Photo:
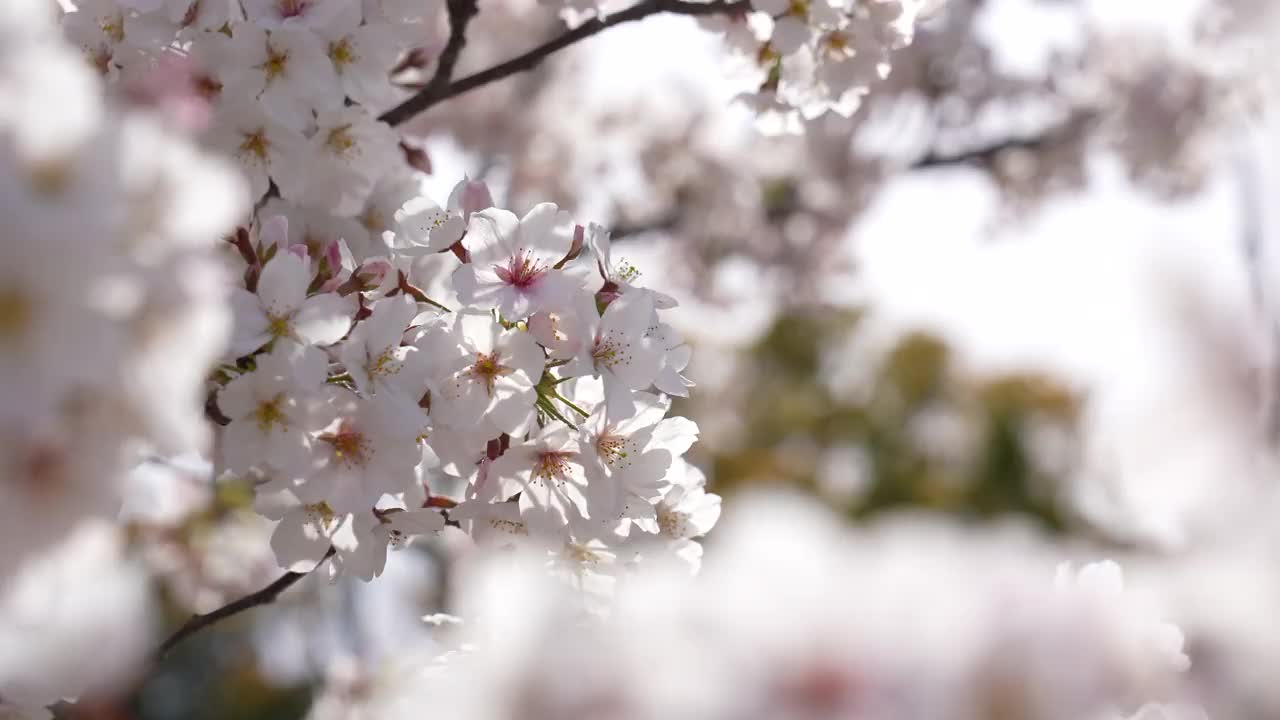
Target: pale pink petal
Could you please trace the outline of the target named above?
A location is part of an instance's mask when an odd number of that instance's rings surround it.
[[[495,264],[505,264],[514,253],[515,247],[515,238],[521,222],[514,214],[506,210],[495,208],[490,208],[472,214],[468,224],[466,237],[464,243],[471,255],[472,263],[478,266],[489,266]]]
[[[572,245],[575,226],[569,214],[560,210],[554,203],[540,203],[532,208],[520,221],[517,245],[516,250],[523,249],[550,266],[560,262],[568,253]]]

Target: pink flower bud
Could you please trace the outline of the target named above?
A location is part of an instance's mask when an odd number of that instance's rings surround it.
[[[461,199],[461,206],[465,217],[474,212],[493,206],[493,201],[489,190],[483,181],[467,181]]]
[[[384,258],[374,258],[367,261],[358,268],[355,273],[356,277],[367,286],[376,286],[381,284],[389,272],[392,272],[393,268],[392,264]]]
[[[343,257],[341,241],[331,243],[324,249],[324,255],[329,267],[335,272],[339,269],[343,267]]]
[[[450,196],[448,204],[451,209],[458,209],[462,211],[464,220],[468,219],[471,213],[493,206],[493,201],[489,190],[483,181],[474,181],[464,178],[454,189]]]

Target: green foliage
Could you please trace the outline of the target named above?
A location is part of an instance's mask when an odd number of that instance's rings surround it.
[[[924,508],[980,519],[1013,513],[1031,517],[1053,530],[1065,530],[1069,524],[1053,494],[1069,465],[1036,450],[1035,437],[1052,437],[1065,447],[1050,455],[1071,455],[1079,404],[1075,396],[1045,378],[1032,375],[973,377],[961,371],[944,342],[920,333],[903,336],[889,352],[879,356],[830,345],[837,337],[852,335],[856,345],[859,314],[827,310],[782,316],[749,352],[751,366],[750,387],[737,411],[745,435],[737,448],[712,454],[714,487],[723,494],[755,482],[780,482],[799,486],[830,497],[858,519],[891,509]],[[832,448],[850,448],[865,461],[858,491],[841,497],[820,480],[823,456]],[[870,362],[869,382],[862,392],[846,392],[829,384],[831,359],[844,356],[851,362]]]

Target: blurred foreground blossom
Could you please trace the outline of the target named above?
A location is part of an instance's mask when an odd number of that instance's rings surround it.
[[[151,648],[148,578],[131,556],[119,527],[106,523],[118,510],[127,469],[147,450],[203,449],[209,437],[202,413],[204,376],[227,334],[228,315],[222,304],[224,279],[211,250],[241,210],[239,180],[227,166],[207,157],[151,117],[103,102],[100,83],[78,53],[60,39],[49,4],[23,1],[0,11],[0,209],[6,221],[0,240],[0,547],[0,702],[38,708],[62,698],[108,691],[131,676]]]
[[[719,533],[702,576],[691,583],[680,569],[653,565],[623,578],[614,606],[601,616],[515,557],[494,557],[466,576],[460,591],[462,625],[449,635],[460,649],[407,684],[373,691],[354,703],[378,718],[412,717],[424,706],[451,718],[917,718],[982,719],[1005,717],[1054,719],[1184,717],[1145,702],[1172,694],[1188,662],[1177,627],[1162,622],[1154,609],[1124,590],[1119,566],[1111,562],[1085,565],[1077,572],[1064,567],[1054,583],[1054,549],[1016,526],[985,533],[908,517],[852,532],[826,511],[790,495],[760,494],[741,498]]]

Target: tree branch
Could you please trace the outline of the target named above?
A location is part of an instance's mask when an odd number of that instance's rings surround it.
[[[1004,138],[952,154],[942,154],[931,152],[910,165],[908,169],[914,170],[970,164],[988,165],[1007,151],[1043,152],[1056,146],[1085,136],[1097,123],[1097,113],[1082,109],[1076,111],[1061,124],[1048,128],[1037,134]]]
[[[422,92],[433,90],[437,92],[442,88],[448,86],[451,80],[455,66],[466,43],[466,31],[469,24],[478,12],[477,0],[447,0],[447,5],[450,29],[450,35],[437,63],[436,71]]]
[[[932,152],[917,160],[909,166],[913,170],[972,164],[988,164],[1004,152],[1017,150],[1036,151],[1047,144],[1048,138],[1044,136],[1006,139],[953,154],[940,154]]]
[[[643,0],[640,3],[605,18],[596,17],[525,53],[507,61],[452,82],[447,79],[437,82],[440,72],[439,66],[436,76],[420,91],[397,106],[384,113],[379,119],[393,126],[401,124],[438,103],[517,73],[534,68],[549,56],[567,47],[616,25],[663,13],[697,16],[741,13],[749,9],[749,0],[714,0],[705,3],[682,0]],[[454,41],[453,35],[441,57],[441,67]],[[453,4],[465,0],[450,0],[451,22],[453,27]]]
[[[682,218],[682,214],[676,209],[653,220],[641,223],[613,225],[610,229],[610,240],[615,241],[650,232],[663,232],[672,230],[678,226]]]
[[[273,603],[279,595],[307,575],[308,573],[287,572],[269,585],[258,591],[229,603],[208,613],[194,615],[172,634],[160,645],[155,654],[157,660],[161,659],[175,646],[186,638],[215,623],[249,609],[259,606]],[[335,554],[336,549],[331,546],[320,562],[317,568]]]

